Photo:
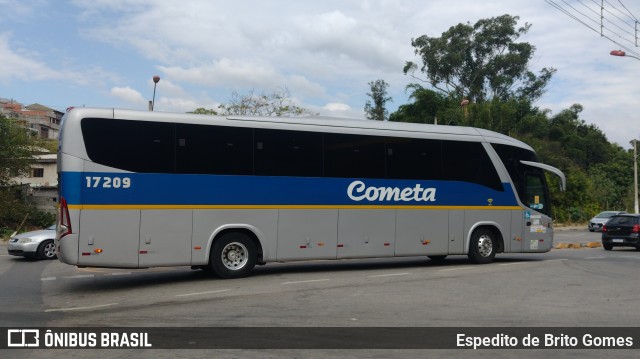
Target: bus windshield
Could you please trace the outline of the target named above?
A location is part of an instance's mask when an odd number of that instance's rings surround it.
[[[551,207],[549,199],[548,190],[544,171],[540,168],[527,165],[526,162],[538,162],[536,154],[532,151],[507,145],[497,144],[492,144],[502,161],[516,189],[519,198],[522,204],[536,211],[549,215],[551,214]]]

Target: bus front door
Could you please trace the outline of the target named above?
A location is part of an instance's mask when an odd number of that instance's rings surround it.
[[[552,219],[548,214],[550,211],[550,203],[543,171],[525,172],[525,197],[527,201],[524,216],[523,241],[523,252],[546,252],[550,250],[553,245],[553,234]]]

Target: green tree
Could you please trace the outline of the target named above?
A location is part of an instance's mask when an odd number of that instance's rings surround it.
[[[14,120],[0,115],[0,232],[0,236],[10,234],[27,215],[27,213],[31,214],[33,218],[36,218],[37,211],[30,207],[23,194],[20,187],[15,185],[13,178],[28,175],[31,169],[30,164],[33,158],[32,152],[36,142],[31,133],[27,128]]]
[[[33,159],[32,154],[32,148],[35,142],[28,129],[19,125],[16,121],[0,115],[0,187],[4,187],[11,184],[12,178],[26,175],[30,170],[30,163]]]
[[[549,122],[549,139],[555,141],[562,143],[566,153],[570,157],[585,170],[596,163],[602,163],[608,160],[611,154],[611,146],[606,137],[595,125],[589,125],[579,118],[579,114],[583,111],[583,107],[579,104],[575,104],[552,117]]]
[[[633,159],[629,151],[609,142],[604,133],[593,124],[588,124],[579,117],[584,108],[577,103],[553,116],[549,110],[540,110],[532,104],[542,95],[556,69],[544,68],[536,75],[528,68],[536,47],[524,42],[518,42],[519,37],[527,33],[531,25],[517,26],[518,16],[503,15],[498,17],[480,20],[474,24],[457,24],[438,37],[422,36],[412,41],[415,52],[422,59],[422,65],[407,61],[403,72],[421,81],[430,89],[415,83],[406,88],[411,91],[410,103],[399,106],[398,110],[389,116],[391,121],[426,123],[433,123],[437,117],[437,124],[469,126],[488,129],[515,137],[532,146],[538,155],[540,161],[562,169],[567,177],[567,191],[560,193],[556,177],[547,175],[554,204],[554,217],[561,222],[584,222],[602,209],[628,210],[633,203],[632,168]],[[472,100],[466,106],[460,106],[462,98]]]
[[[216,111],[212,109],[208,109],[201,107],[202,108],[198,108],[193,111],[187,113],[197,114],[212,115],[218,115],[217,111]]]
[[[432,90],[425,88],[418,84],[411,84],[407,86],[407,90],[411,90],[409,98],[412,102],[404,105],[400,105],[397,111],[393,113],[389,116],[389,121],[400,122],[425,123],[442,123],[438,116],[439,112],[451,106],[449,99],[442,94]]]
[[[383,80],[379,79],[368,83],[370,87],[370,92],[366,95],[372,98],[373,103],[368,100],[365,105],[364,109],[367,117],[370,120],[384,121],[388,119],[388,111],[386,108],[386,103],[392,101],[392,97],[387,97],[387,88],[390,85]]]
[[[284,88],[275,91],[271,93],[264,93],[257,95],[252,90],[249,94],[242,95],[234,91],[231,99],[228,104],[221,104],[219,107],[221,115],[239,115],[262,116],[302,116],[312,114],[311,112],[304,108],[294,104],[294,100],[292,99],[288,89]]]
[[[411,41],[417,55],[421,57],[422,66],[410,61],[405,64],[404,73],[429,84],[447,95],[459,98],[467,98],[472,102],[481,102],[496,98],[503,100],[515,98],[532,102],[539,98],[556,70],[552,68],[543,68],[538,76],[529,70],[529,63],[536,48],[527,42],[517,42],[518,38],[528,32],[530,24],[517,28],[518,16],[503,15],[498,17],[480,20],[473,24],[459,24],[450,28],[439,37],[430,37],[425,34]],[[426,79],[422,79],[416,74],[418,70],[426,75]]]

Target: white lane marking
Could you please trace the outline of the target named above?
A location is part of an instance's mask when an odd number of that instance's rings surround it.
[[[412,273],[394,273],[393,274],[389,274],[373,275],[367,277],[369,278],[383,277],[400,276],[409,275]]]
[[[554,259],[552,260],[543,260],[543,262],[548,262],[561,261],[565,261],[569,259]]]
[[[111,303],[107,304],[99,305],[94,306],[82,307],[60,308],[56,309],[48,309],[44,311],[46,312],[54,312],[65,311],[86,310],[93,309],[111,306],[117,305],[119,303]]]
[[[607,257],[604,256],[598,256],[594,257],[587,257],[584,259],[603,259]]]
[[[448,271],[463,270],[472,269],[477,267],[460,267],[458,268],[443,269],[439,270],[440,272],[444,271]]]
[[[314,280],[296,281],[286,282],[282,283],[282,285],[295,284],[308,283],[317,282],[328,281],[331,279],[318,279]]]
[[[217,293],[225,292],[231,290],[229,289],[225,289],[223,290],[217,290],[213,291],[201,292],[190,293],[180,294],[176,295],[176,297],[183,297],[190,296],[201,295]]]
[[[620,256],[620,258],[636,259],[640,259],[640,257],[632,256]]]
[[[89,274],[85,275],[80,275],[66,276],[62,278],[68,279],[72,279],[87,278],[92,278],[96,276],[92,274]]]
[[[81,275],[65,276],[61,278],[68,279],[75,279],[88,278],[92,278],[96,276],[92,274],[88,274],[84,275]],[[104,275],[118,276],[125,275],[129,275],[133,273],[131,272],[116,272],[112,273],[107,273]],[[56,277],[45,277],[41,278],[41,281],[53,281],[59,279]]]

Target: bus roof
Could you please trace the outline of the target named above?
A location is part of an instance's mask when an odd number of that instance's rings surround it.
[[[512,137],[493,131],[484,129],[462,126],[437,125],[431,124],[378,121],[358,119],[317,116],[291,117],[268,117],[246,116],[227,116],[227,120],[269,123],[278,124],[307,125],[367,130],[377,130],[393,132],[399,132],[406,136],[409,133],[423,133],[447,135],[479,136],[484,137],[486,141],[493,143],[505,143],[529,149],[532,149],[529,145]]]
[[[305,131],[343,133],[399,137],[438,138],[451,140],[482,141],[511,145],[529,150],[533,150],[530,146],[514,138],[493,131],[471,127],[395,122],[316,116],[285,117],[251,116],[221,116],[165,112],[99,108],[74,108],[65,115],[68,121],[78,121],[83,118],[94,117],[148,121],[169,122],[199,124],[213,124],[223,126],[264,128]]]

